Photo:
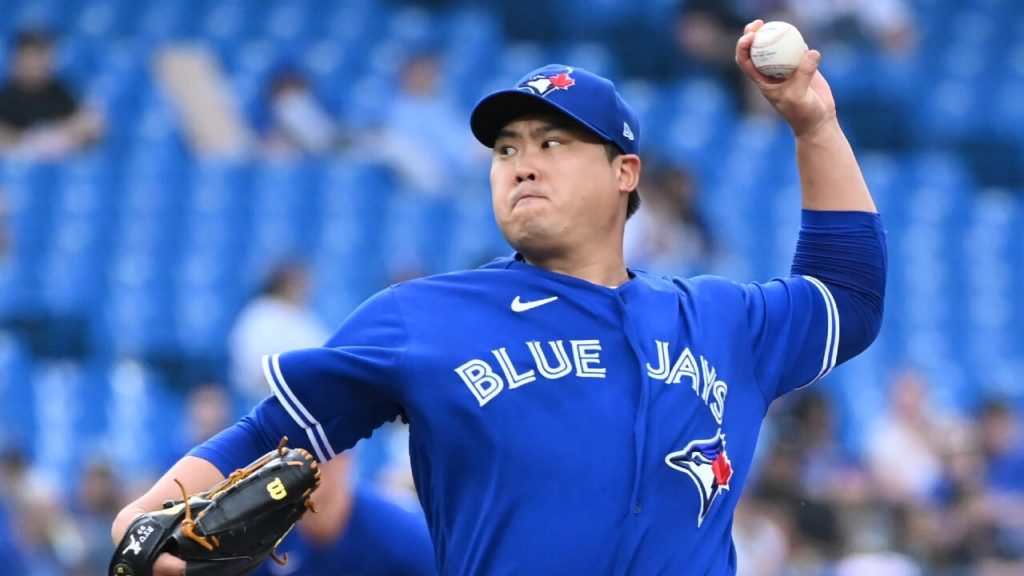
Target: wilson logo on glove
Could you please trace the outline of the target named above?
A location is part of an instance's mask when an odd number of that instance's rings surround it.
[[[281,500],[287,496],[287,492],[285,487],[280,478],[275,478],[274,481],[267,485],[267,490],[272,499],[277,500]]]

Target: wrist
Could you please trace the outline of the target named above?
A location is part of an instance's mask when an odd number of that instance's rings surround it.
[[[827,115],[817,122],[798,131],[794,129],[794,136],[798,142],[803,142],[812,144],[831,141],[838,137],[845,138],[841,128],[836,113],[827,114]]]
[[[129,526],[138,517],[148,512],[139,506],[131,505],[124,508],[119,512],[114,521],[111,528],[111,537],[116,547],[120,543]]]

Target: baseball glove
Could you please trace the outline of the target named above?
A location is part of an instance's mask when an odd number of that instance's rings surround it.
[[[314,458],[302,448],[289,449],[285,447],[287,438],[283,438],[278,448],[237,471],[205,493],[188,496],[180,482],[175,480],[182,489],[183,500],[165,502],[163,510],[141,515],[132,522],[114,553],[108,572],[110,576],[151,576],[153,564],[161,553],[167,552],[186,561],[186,576],[242,576],[250,574],[269,556],[283,565],[288,559],[276,556],[274,549],[307,510],[313,510],[309,495],[320,485],[320,470]]]

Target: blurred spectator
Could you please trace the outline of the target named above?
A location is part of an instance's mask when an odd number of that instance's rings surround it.
[[[187,427],[182,433],[185,442],[189,447],[197,445],[207,440],[230,424],[232,420],[232,412],[229,394],[222,385],[216,382],[204,382],[193,387],[189,392],[186,402],[186,419]]]
[[[905,0],[768,0],[765,13],[771,13],[771,18],[787,21],[798,27],[810,46],[819,47],[832,43],[841,43],[855,46],[876,48],[885,53],[896,54],[909,52],[916,46],[917,33],[912,9]]]
[[[910,539],[919,544],[931,567],[946,573],[977,573],[971,570],[980,567],[1000,567],[1003,573],[1024,573],[1024,477],[1019,476],[1004,490],[994,488],[989,447],[994,438],[1001,436],[1002,423],[985,420],[993,417],[997,421],[1002,418],[1003,411],[999,403],[987,404],[981,414],[981,421],[974,427],[950,428],[942,437],[943,478],[936,495],[937,505],[919,512],[919,518],[911,527]],[[986,432],[986,427],[995,424]]]
[[[16,513],[15,529],[20,538],[26,571],[25,576],[91,576],[97,573],[96,566],[90,563],[90,546],[101,553],[109,554],[113,548],[104,548],[107,544],[93,537],[97,534],[103,534],[103,530],[96,532],[86,532],[80,528],[70,510],[61,497],[59,493],[39,483],[33,483],[30,490],[25,490],[26,496],[15,509]]]
[[[905,555],[891,552],[868,554],[855,554],[845,557],[838,563],[834,572],[835,576],[920,576],[922,571],[918,565]]]
[[[466,114],[456,103],[441,71],[439,55],[431,51],[423,49],[411,54],[402,65],[398,88],[380,131],[371,144],[377,159],[392,169],[399,177],[401,194],[393,204],[390,220],[394,225],[391,244],[387,248],[391,255],[391,270],[396,273],[401,269],[420,270],[425,273],[433,273],[450,268],[451,246],[437,243],[437,238],[449,237],[456,226],[455,216],[457,193],[469,187],[467,183],[483,177],[486,152],[472,137],[465,123]]]
[[[907,508],[909,513],[909,539],[916,545],[919,554],[927,558],[930,565],[948,570],[965,568],[988,554],[989,544],[993,543],[992,523],[984,508],[984,461],[978,445],[978,439],[969,428],[951,429],[943,442],[935,442],[941,451],[942,476],[930,504],[912,503]]]
[[[789,552],[790,562],[805,565],[819,565],[832,562],[839,553],[842,545],[838,514],[836,503],[814,497],[807,493],[800,480],[800,463],[802,456],[796,444],[780,443],[773,446],[764,461],[753,495],[779,518],[787,518],[790,547]]]
[[[0,451],[0,503],[5,502],[12,507],[24,497],[23,491],[29,486],[27,481],[29,461],[22,448],[16,444],[12,443],[4,445]]]
[[[942,463],[936,439],[941,438],[940,427],[930,411],[927,399],[927,385],[922,374],[908,368],[898,374],[891,387],[889,411],[870,434],[867,449],[867,457],[871,471],[887,498],[893,501],[923,502],[927,500],[936,490],[942,476]]]
[[[12,248],[12,240],[10,232],[8,199],[6,191],[0,186],[0,266],[11,256]]]
[[[291,262],[280,265],[272,270],[258,296],[246,305],[237,318],[229,336],[229,352],[231,360],[232,385],[243,397],[247,405],[251,405],[270,394],[270,389],[263,372],[262,359],[264,355],[323,345],[331,334],[328,329],[308,307],[310,287],[309,272],[302,263]]]
[[[403,179],[406,186],[414,192],[427,195],[451,195],[466,177],[474,159],[481,157],[480,147],[471,137],[467,129],[452,129],[465,125],[465,113],[444,89],[439,57],[431,51],[422,51],[410,55],[402,66],[398,92],[394,96],[384,125],[380,152]]]
[[[745,17],[729,0],[685,0],[680,3],[675,22],[675,42],[681,56],[682,75],[686,77],[703,76],[712,78],[723,85],[730,93],[737,112],[768,111],[764,99],[753,84],[749,81],[735,63],[735,53],[736,41],[746,23],[753,19]]]
[[[789,559],[791,525],[786,520],[787,516],[781,513],[770,503],[758,498],[748,497],[737,505],[732,534],[737,552],[737,576],[777,576],[783,574]]]
[[[984,404],[978,417],[978,428],[981,436],[980,447],[986,461],[987,473],[987,489],[1000,492],[1014,492],[1024,497],[1024,450],[1021,443],[1024,438],[1010,406],[1003,400],[990,400]]]
[[[8,520],[13,537],[9,541],[17,546],[18,552],[11,561],[14,565],[23,564],[22,570],[8,572],[10,565],[6,557],[0,556],[0,574],[18,574],[28,576],[79,575],[84,576],[96,572],[88,568],[87,549],[91,544],[102,546],[106,544],[99,540],[91,541],[91,533],[82,531],[71,514],[59,492],[40,475],[31,473],[29,459],[19,446],[11,444],[0,449],[0,548],[4,547],[3,525],[5,512],[10,515]],[[108,515],[103,530],[110,524]]]
[[[180,424],[174,431],[175,436],[171,443],[171,449],[163,463],[163,469],[167,469],[188,452],[193,447],[205,441],[233,423],[233,409],[229,391],[219,382],[209,381],[196,384],[190,388],[185,399],[184,418]]]
[[[825,396],[815,391],[808,391],[800,396],[792,411],[792,423],[794,430],[786,436],[794,439],[800,458],[800,482],[807,494],[816,499],[841,504],[860,501],[869,490],[867,474],[854,455],[848,452],[839,442],[833,408]]]
[[[990,559],[1013,562],[1016,569],[1024,573],[1024,449],[1021,444],[1022,436],[1019,423],[1009,405],[1005,401],[991,400],[984,405],[979,416],[978,429],[980,436],[980,449],[986,474],[983,490],[987,497],[988,509],[991,513],[995,541]]]
[[[647,171],[641,184],[642,205],[626,227],[625,258],[630,266],[655,274],[685,276],[709,272],[716,256],[716,247],[710,228],[697,203],[698,190],[696,181],[690,172],[679,166],[657,166]]]
[[[318,513],[306,515],[278,548],[278,555],[288,553],[288,563],[282,566],[270,561],[266,562],[254,573],[258,576],[275,576],[289,574],[301,574],[305,576],[414,576],[436,574],[434,551],[422,511],[405,509],[368,487],[351,485],[351,456],[343,453],[322,467],[321,487],[312,496]]]
[[[87,464],[77,491],[77,498],[71,510],[76,521],[78,530],[85,538],[86,547],[80,563],[80,569],[83,574],[102,574],[107,568],[113,549],[111,543],[105,539],[93,538],[93,534],[101,534],[109,528],[110,518],[115,516],[124,504],[121,489],[108,462],[100,459]]]
[[[8,508],[4,501],[0,498],[0,560],[3,564],[5,573],[16,574],[25,574],[27,573],[20,548],[20,543],[17,539],[13,530],[13,523],[9,513]]]
[[[81,106],[61,80],[54,75],[53,50],[52,38],[40,31],[25,31],[18,34],[14,41],[7,83],[0,90],[0,150],[8,152],[43,158],[57,157],[81,148],[97,139],[103,130],[101,120],[95,113]]]
[[[314,93],[307,79],[298,69],[288,68],[280,71],[273,77],[268,87],[267,99],[269,122],[264,138],[266,154],[275,155],[292,155],[301,154],[321,155],[336,151],[343,143],[343,134],[335,119],[327,112]]]

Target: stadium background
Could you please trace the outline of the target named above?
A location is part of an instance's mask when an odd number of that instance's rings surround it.
[[[419,191],[361,135],[388,124],[405,57],[429,51],[440,59],[439,96],[461,114],[453,124],[423,118],[428,138],[400,152],[410,156],[469,142],[468,111],[479,96],[548,61],[574,63],[614,78],[641,115],[644,154],[690,171],[699,189],[698,202],[724,255],[709,270],[737,279],[766,279],[787,272],[799,222],[799,195],[791,137],[779,120],[741,112],[736,93],[678,52],[672,37],[679,8],[674,2],[597,0],[495,2],[352,0],[339,1],[3,0],[0,23],[0,64],[6,62],[17,30],[41,25],[56,33],[58,74],[105,118],[105,135],[93,148],[54,161],[9,155],[0,160],[0,195],[7,239],[0,257],[0,430],[7,492],[41,490],[56,521],[23,549],[71,573],[91,574],[82,558],[103,556],[109,544],[103,515],[83,512],[75,505],[83,471],[100,459],[120,473],[113,479],[127,494],[162,470],[184,412],[185,394],[196,381],[227,379],[227,335],[236,316],[274,263],[300,257],[313,273],[312,309],[330,325],[337,325],[357,303],[396,278],[470,266],[508,251],[490,218],[486,155],[469,153],[436,191]],[[890,277],[884,326],[875,346],[813,388],[835,416],[833,446],[868,477],[872,433],[890,416],[890,388],[908,366],[924,385],[929,417],[973,438],[978,409],[994,400],[1024,411],[1021,283],[1024,279],[1024,6],[1012,0],[917,0],[908,3],[915,41],[895,53],[866,41],[819,37],[823,67],[889,232]],[[304,74],[324,107],[353,140],[330,154],[269,157],[253,152],[203,156],[192,151],[175,108],[154,76],[152,61],[161,48],[182,43],[202,46],[216,56],[241,115],[258,128],[266,119],[266,84],[286,65]],[[812,573],[858,554],[892,552],[912,564],[939,571],[1024,556],[1024,527],[997,517],[999,549],[976,552],[954,534],[943,543],[971,550],[952,560],[914,541],[914,524],[883,519],[922,509],[934,519],[963,517],[957,503],[930,496],[917,503],[882,498],[885,515],[852,529],[840,513],[839,536],[821,545],[788,544],[789,573]],[[782,458],[774,449],[787,426],[799,426],[800,396],[779,407],[766,431],[761,463]],[[810,536],[792,515],[778,521],[791,541]],[[739,13],[763,15],[769,3],[736,2]],[[1012,506],[1019,506],[1024,476],[1009,488]],[[871,526],[887,528],[880,542],[864,536]],[[805,503],[822,499],[808,488],[796,498]],[[19,506],[9,504],[9,521],[17,526]],[[894,452],[892,467],[914,459]]]

